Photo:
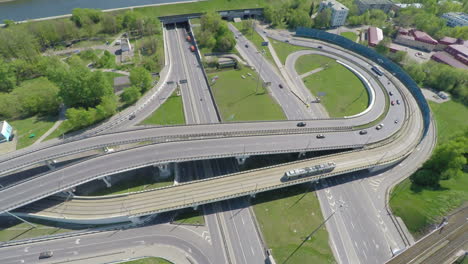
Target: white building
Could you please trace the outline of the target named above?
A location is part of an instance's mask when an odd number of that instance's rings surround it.
[[[5,121],[1,122],[0,123],[0,142],[7,141],[9,141],[11,138],[13,134],[13,130],[11,126]]]
[[[444,13],[441,17],[447,21],[447,25],[451,27],[464,26],[468,26],[468,14],[460,12],[452,12],[448,13]]]
[[[132,48],[131,44],[128,38],[126,38],[121,40],[121,51],[124,52],[129,52],[133,49]]]
[[[330,26],[332,27],[336,27],[344,25],[348,14],[349,10],[347,7],[340,3],[334,0],[325,0],[320,3],[319,7],[318,12],[320,12],[325,9],[329,8],[331,9],[331,13]]]

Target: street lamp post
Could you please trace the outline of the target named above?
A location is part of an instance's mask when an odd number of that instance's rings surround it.
[[[264,60],[262,56],[263,55],[265,54],[265,50],[261,50],[263,51],[258,53],[261,54],[262,59],[259,70],[257,79],[256,92],[254,93],[258,94],[258,89],[260,78],[261,72],[264,62]]]

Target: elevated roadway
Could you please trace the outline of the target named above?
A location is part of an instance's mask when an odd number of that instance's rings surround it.
[[[127,216],[138,216],[162,212],[176,209],[195,206],[206,203],[223,200],[287,186],[320,178],[382,165],[396,162],[410,154],[422,135],[422,118],[412,97],[413,102],[407,105],[411,108],[413,114],[409,115],[404,127],[392,142],[372,148],[368,148],[305,161],[297,162],[285,165],[226,176],[203,180],[161,189],[105,199],[72,200],[56,206],[50,204],[42,208],[29,207],[33,210],[38,210],[43,217],[64,218],[68,221],[72,219],[97,219],[121,218]],[[292,169],[328,162],[329,160],[334,162],[338,165],[332,173],[291,181],[284,181],[283,176],[285,171]]]

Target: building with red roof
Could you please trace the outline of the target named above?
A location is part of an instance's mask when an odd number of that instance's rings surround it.
[[[377,27],[369,27],[368,32],[368,44],[373,47],[377,45],[379,42],[383,40],[383,33],[381,29]]]
[[[462,69],[467,69],[468,71],[468,66],[463,63],[450,55],[449,53],[445,52],[441,51],[443,52],[437,52],[431,56],[431,59],[435,61],[449,65],[453,67],[459,68]]]
[[[425,32],[417,30],[409,30],[406,34],[406,30],[402,29],[400,29],[394,41],[396,43],[410,47],[427,51],[431,51],[437,47],[435,46],[439,43],[438,42]]]

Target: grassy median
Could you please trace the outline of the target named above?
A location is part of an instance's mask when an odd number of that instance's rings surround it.
[[[47,116],[43,117],[37,116],[33,116],[25,119],[11,121],[10,124],[16,132],[15,136],[17,140],[17,145],[16,149],[24,148],[31,145],[52,127],[58,118],[56,117]]]
[[[329,57],[313,54],[309,54],[301,56],[296,60],[295,66],[296,72],[300,75],[311,71],[321,67],[324,68],[331,64],[335,62],[335,60]]]
[[[285,120],[286,118],[281,108],[268,92],[268,90],[262,87],[262,79],[257,83],[257,76],[256,72],[246,67],[239,70],[230,69],[211,73],[208,76],[211,81],[217,75],[217,80],[210,85],[213,91],[216,103],[221,113],[222,118],[224,122],[245,121],[272,120]]]
[[[303,79],[306,86],[314,96],[318,96],[321,98],[321,102],[331,117],[340,117],[349,116],[360,113],[366,109],[368,105],[369,96],[367,91],[360,79],[353,73],[345,67],[334,61],[329,61],[324,69],[318,72],[308,76]],[[318,57],[322,60],[320,55],[313,55]]]
[[[276,263],[300,264],[305,263],[335,263],[334,257],[328,242],[328,235],[325,225],[318,228],[324,221],[320,208],[319,202],[311,184],[303,184],[258,194],[256,198],[252,200],[254,211],[267,244],[272,250]],[[311,234],[310,240],[306,238]]]
[[[436,189],[418,188],[420,189],[412,189],[410,180],[406,179],[393,188],[390,197],[390,205],[394,214],[402,218],[408,229],[414,236],[419,237],[425,233],[430,228],[431,224],[437,223],[441,217],[468,201],[468,177],[452,177],[448,180],[440,180],[440,188]],[[429,101],[430,106],[433,112],[437,124],[438,144],[444,143],[452,136],[462,131],[467,127],[466,116],[468,116],[468,108],[460,103],[450,101],[440,104]]]
[[[282,64],[285,65],[286,60],[289,55],[294,52],[301,50],[310,50],[310,48],[303,47],[289,44],[284,42],[279,41],[269,38],[270,43],[273,47],[274,48],[277,55]]]
[[[174,92],[156,111],[143,121],[139,124],[146,125],[170,125],[185,124],[185,119],[183,107],[182,97],[178,96],[176,92]]]
[[[192,208],[186,208],[188,209],[184,209],[177,213],[172,223],[174,224],[187,225],[205,225],[204,215],[203,214],[201,210],[201,208],[197,210],[193,210]]]

